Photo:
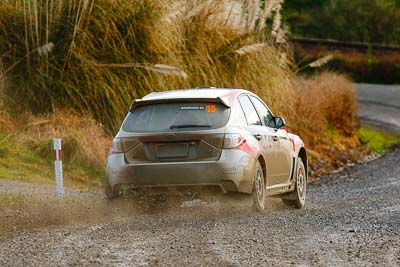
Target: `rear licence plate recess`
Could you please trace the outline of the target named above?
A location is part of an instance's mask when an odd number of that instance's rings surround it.
[[[156,147],[157,158],[183,158],[188,156],[189,152],[189,148],[188,143],[178,143],[170,144],[172,143],[168,144],[157,144]]]

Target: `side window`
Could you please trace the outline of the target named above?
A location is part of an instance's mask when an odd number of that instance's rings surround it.
[[[256,108],[261,118],[266,126],[273,128],[275,128],[275,121],[273,116],[266,106],[257,98],[253,96],[250,96],[251,100]]]
[[[250,100],[247,96],[241,96],[238,98],[241,106],[244,112],[247,122],[248,125],[262,125],[262,124],[258,115],[253,105]]]
[[[231,108],[231,125],[242,126],[247,126],[247,122],[245,116],[241,107],[240,103],[236,100]]]

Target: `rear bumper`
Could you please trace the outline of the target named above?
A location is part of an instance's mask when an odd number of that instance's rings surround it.
[[[255,163],[255,159],[245,152],[237,150],[224,150],[221,155],[219,161],[191,162],[157,163],[140,163],[134,164],[126,162],[123,154],[118,154],[112,155],[108,158],[106,176],[108,184],[113,188],[116,186],[123,186],[127,188],[132,188],[174,186],[194,186],[201,185],[220,186],[225,192],[232,191],[236,191],[250,193],[252,189],[252,180]]]

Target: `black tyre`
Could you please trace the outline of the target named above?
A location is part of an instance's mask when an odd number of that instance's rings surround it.
[[[260,212],[264,211],[265,207],[266,193],[266,189],[264,175],[261,165],[257,160],[256,166],[256,170],[255,175],[253,181],[253,189],[251,195],[253,200],[253,204],[252,205],[255,210]]]
[[[307,175],[303,161],[300,157],[297,160],[296,172],[295,181],[295,189],[293,193],[295,198],[291,199],[287,199],[283,198],[282,200],[285,205],[299,209],[303,208],[305,204],[306,195],[307,179]]]

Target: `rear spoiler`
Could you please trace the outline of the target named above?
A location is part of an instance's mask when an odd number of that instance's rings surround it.
[[[133,100],[131,105],[129,111],[131,111],[139,106],[147,105],[152,104],[164,103],[181,102],[207,102],[220,103],[229,108],[230,108],[230,105],[222,98],[218,97],[216,98],[172,98],[148,100],[136,99]]]

